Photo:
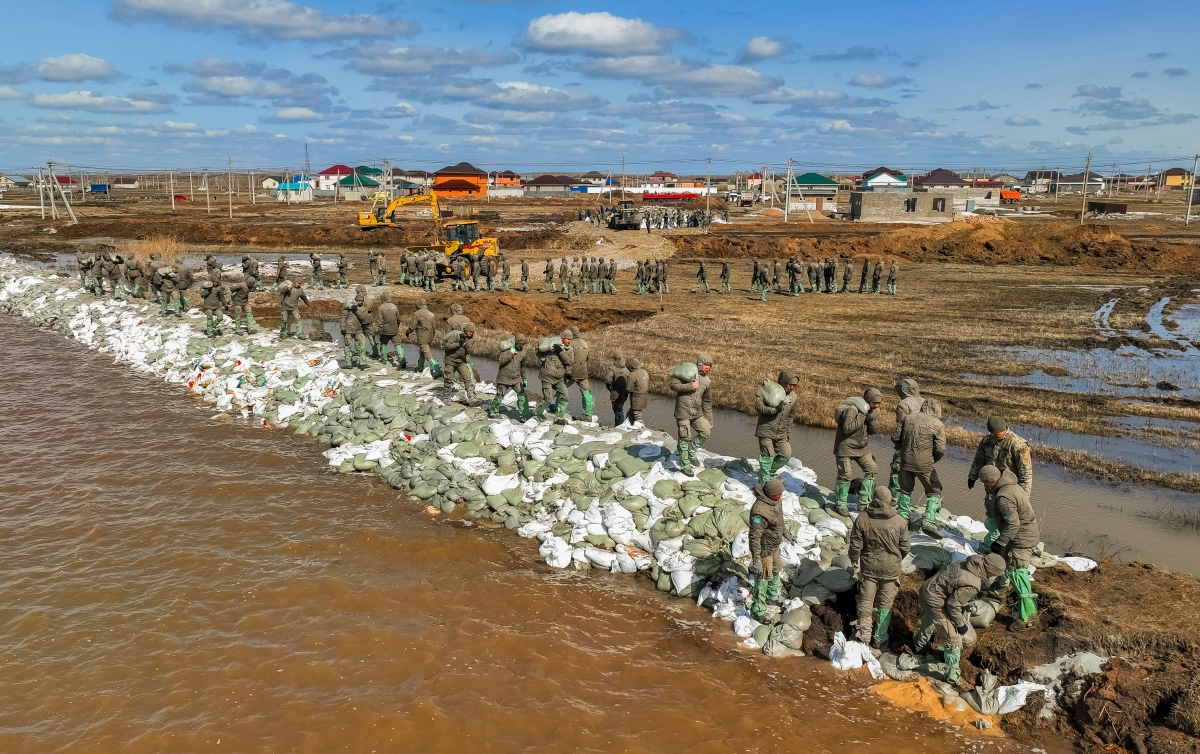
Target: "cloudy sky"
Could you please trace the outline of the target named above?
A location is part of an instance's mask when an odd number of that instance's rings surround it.
[[[906,2],[849,0],[837,4],[689,2],[442,0],[436,3],[335,0],[31,0],[5,3],[6,39],[0,63],[0,169],[24,168],[52,160],[99,168],[223,167],[228,155],[240,167],[300,166],[307,142],[314,166],[391,160],[397,165],[430,168],[465,159],[486,167],[511,167],[523,173],[597,168],[618,170],[624,154],[632,172],[662,167],[698,173],[710,157],[716,174],[794,159],[803,166],[986,169],[1058,166],[1079,171],[1090,150],[1099,169],[1143,170],[1150,159],[1175,162],[1200,149],[1200,52],[1194,42],[1200,21],[1194,2],[1157,1],[1153,13],[1133,12],[1126,2]]]

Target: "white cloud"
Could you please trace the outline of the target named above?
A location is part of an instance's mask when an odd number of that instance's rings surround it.
[[[187,66],[171,63],[163,65],[166,73],[191,73],[195,77],[183,83],[182,89],[190,94],[190,105],[246,105],[248,100],[265,100],[275,107],[307,107],[327,111],[333,106],[333,96],[338,95],[338,89],[329,85],[325,77],[315,73],[294,74],[286,69],[268,69],[264,63],[253,61],[245,63],[214,59],[203,59]]]
[[[71,53],[56,57],[43,58],[32,64],[25,64],[0,68],[0,80],[12,83],[23,83],[31,81],[64,82],[79,82],[91,80],[105,82],[114,81],[123,77],[111,64],[102,59],[80,53]]]
[[[848,120],[839,119],[833,121],[825,122],[820,125],[820,130],[825,133],[834,132],[853,132],[862,130],[854,127]]]
[[[167,112],[170,108],[163,103],[145,99],[138,99],[131,97],[117,97],[87,90],[80,90],[66,93],[34,95],[30,100],[30,104],[36,107],[52,109],[75,109],[98,113],[146,113]]]
[[[440,97],[455,101],[467,101],[479,106],[509,110],[572,110],[587,109],[601,105],[603,101],[591,95],[580,92],[570,92],[552,87],[520,81],[506,82],[481,82],[469,80],[453,81],[440,90]]]
[[[906,77],[891,77],[880,74],[870,74],[858,73],[853,76],[849,82],[851,85],[868,88],[889,88],[901,84],[905,84],[912,83],[913,79]]]
[[[380,44],[354,46],[333,53],[340,57],[348,57],[354,70],[367,75],[394,77],[432,74],[465,73],[472,68],[501,66],[516,62],[519,58],[514,52],[483,49],[466,49],[444,48],[426,45],[411,45],[404,47],[390,47]]]
[[[406,102],[399,102],[397,104],[384,108],[379,117],[390,118],[396,118],[415,117],[420,115],[420,110],[416,107]]]
[[[666,56],[644,55],[640,56],[594,58],[583,62],[577,69],[586,75],[602,78],[625,79],[640,79],[644,85],[658,87],[662,95],[670,97],[686,96],[705,97],[748,97],[779,88],[783,80],[768,76],[748,67],[728,65],[708,65],[700,62]]]
[[[29,98],[31,95],[27,93],[10,86],[4,85],[0,85],[0,100],[20,100]]]
[[[1027,117],[1019,114],[1015,114],[1004,121],[1006,125],[1019,127],[1030,126],[1035,126],[1042,125],[1040,121],[1036,119]]]
[[[321,40],[374,37],[412,36],[419,28],[414,23],[365,14],[330,16],[316,9],[283,0],[135,0],[114,0],[112,15],[120,21],[159,21],[178,27],[190,29],[232,29],[246,37],[292,40]]]
[[[528,48],[539,52],[566,54],[576,53],[636,55],[661,52],[686,35],[679,29],[661,28],[640,19],[623,18],[607,12],[580,13],[572,11],[566,13],[542,16],[531,21],[523,37],[523,44]]]
[[[751,39],[742,49],[738,61],[744,63],[751,63],[780,57],[786,52],[787,46],[784,42],[764,36],[759,36]]]
[[[115,68],[105,60],[81,53],[73,53],[56,57],[44,58],[38,61],[35,66],[37,78],[44,81],[77,82],[89,80],[102,81],[109,81],[119,76]]]
[[[327,113],[321,113],[307,107],[287,107],[278,109],[273,115],[259,117],[260,122],[273,123],[325,122],[336,119],[340,116]]]

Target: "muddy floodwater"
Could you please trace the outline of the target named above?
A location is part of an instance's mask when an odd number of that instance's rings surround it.
[[[987,742],[879,703],[861,678],[808,658],[774,660],[736,647],[737,637],[704,610],[654,591],[648,581],[605,573],[552,570],[537,558],[536,543],[501,532],[465,531],[461,523],[430,517],[373,477],[335,474],[324,466],[315,444],[239,422],[210,420],[211,412],[174,388],[134,374],[106,357],[10,318],[0,316],[0,411],[0,501],[0,752],[579,752],[1018,752],[1031,748],[1011,741]],[[1067,751],[1063,744],[1042,741],[1044,751]]]

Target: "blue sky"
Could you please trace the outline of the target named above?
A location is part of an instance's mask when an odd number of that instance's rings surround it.
[[[1183,157],[1200,149],[1200,55],[1195,44],[1200,18],[1194,2],[1157,1],[1149,12],[1118,2],[843,2],[832,4],[706,2],[592,3],[443,0],[437,3],[256,0],[61,0],[5,3],[6,39],[0,67],[0,169],[25,168],[50,161],[109,168],[223,167],[227,156],[242,168],[299,167],[307,142],[314,165],[391,161],[405,167],[432,168],[461,160],[523,173],[618,168],[623,154],[631,172],[665,168],[699,174],[710,157],[718,174],[794,159],[804,168],[843,170],[883,164],[902,169],[1019,170],[1053,166],[1080,171],[1090,150],[1097,170],[1144,171],[1148,160],[1183,164]]]

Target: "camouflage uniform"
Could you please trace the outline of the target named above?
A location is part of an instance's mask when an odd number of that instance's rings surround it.
[[[1032,463],[1028,443],[1011,429],[1007,429],[1003,437],[997,438],[987,433],[978,446],[968,477],[969,485],[973,486],[974,482],[978,479],[980,470],[987,465],[995,466],[1002,474],[1010,470],[1027,496],[1031,495],[1032,487]],[[985,552],[999,535],[999,530],[994,518],[988,515],[984,522],[989,532],[982,543]],[[985,510],[990,510],[988,500],[985,492]]]

